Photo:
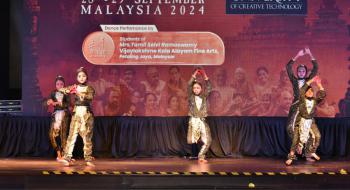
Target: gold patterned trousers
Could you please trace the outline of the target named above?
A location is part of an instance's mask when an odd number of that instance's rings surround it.
[[[92,152],[93,144],[92,146],[93,127],[94,119],[93,114],[87,111],[86,107],[82,106],[77,106],[75,109],[75,113],[72,117],[69,134],[65,151],[64,159],[69,160],[71,160],[74,147],[78,134],[82,137],[84,145],[83,152],[84,150],[84,157],[85,161],[92,161],[93,157],[92,156]]]
[[[206,154],[210,147],[212,139],[211,136],[210,129],[204,118],[202,118],[190,117],[188,131],[187,136],[187,140],[188,144],[198,143],[199,140],[201,140],[203,144],[199,152],[198,157],[200,159],[204,159]]]
[[[295,127],[294,134],[291,147],[291,151],[295,151],[297,149],[297,145],[303,147],[305,143],[305,153],[308,158],[312,153],[316,153],[316,151],[320,143],[320,141],[321,135],[317,126],[314,121],[313,119],[311,123],[306,123],[307,125],[311,125],[308,130],[303,129],[305,124],[305,121],[301,121],[304,119],[301,119]]]
[[[68,118],[68,114],[66,111],[62,110],[58,110],[53,113],[53,114],[49,135],[50,142],[52,146],[55,151],[62,151],[65,149],[67,138],[67,132]],[[61,137],[60,138],[61,145],[58,144],[56,140],[57,137]]]

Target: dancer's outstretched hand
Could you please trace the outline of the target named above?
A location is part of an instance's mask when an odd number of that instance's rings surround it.
[[[302,50],[299,50],[297,54],[293,59],[295,61],[300,57],[304,56],[305,54],[305,49],[300,49]]]
[[[305,54],[310,55],[312,55],[310,48],[306,47],[305,50]]]
[[[50,100],[47,100],[47,105],[53,105],[54,101],[52,99],[48,99]]]
[[[197,78],[196,77],[199,73],[199,69],[196,69],[192,75],[193,78]]]
[[[312,53],[311,52],[310,48],[306,47],[305,50],[305,54],[309,55],[312,60],[316,60],[315,59]]]
[[[300,57],[305,55],[306,53],[305,49],[302,49],[298,51],[297,56],[299,56]]]
[[[203,70],[205,69],[202,69],[200,70],[202,75],[203,75],[204,79],[207,80],[209,79],[205,71]]]
[[[322,81],[322,80],[319,76],[315,76],[314,78],[314,82],[318,85],[320,85]]]
[[[75,94],[77,93],[77,85],[75,84],[70,88],[70,92],[68,93]]]

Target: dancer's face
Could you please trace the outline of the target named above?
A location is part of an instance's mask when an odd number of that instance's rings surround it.
[[[57,80],[55,84],[57,90],[59,90],[64,87],[64,82],[60,80]]]
[[[84,84],[87,80],[87,75],[83,72],[79,72],[77,76],[77,80],[80,84]]]
[[[196,95],[200,95],[200,94],[202,91],[202,87],[198,84],[197,83],[193,85],[193,93]]]
[[[306,77],[306,69],[303,67],[299,67],[297,71],[297,73],[298,77],[303,79],[304,78]]]

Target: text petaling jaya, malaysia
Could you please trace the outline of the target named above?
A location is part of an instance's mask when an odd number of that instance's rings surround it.
[[[98,15],[135,15],[133,14],[140,15],[162,15],[162,10],[161,5],[171,5],[172,11],[171,13],[175,13],[176,5],[180,5],[183,10],[187,5],[192,7],[187,7],[189,13],[194,13],[194,5],[204,5],[206,0],[135,0],[129,4],[117,4],[112,1],[107,4],[81,4],[81,15],[89,15],[93,14]],[[198,11],[202,12],[203,7],[198,7]]]

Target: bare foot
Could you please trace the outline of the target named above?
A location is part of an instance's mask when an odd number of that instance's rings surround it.
[[[62,154],[61,151],[57,151],[57,158],[62,158]]]
[[[93,162],[89,161],[85,163],[87,164],[86,165],[91,167],[95,167],[95,163],[94,165]]]
[[[65,166],[71,166],[72,165],[70,161],[69,163],[69,161],[65,159],[60,159],[62,160],[57,160]]]
[[[206,163],[209,162],[205,159],[199,159],[198,161],[201,163]]]
[[[319,161],[320,159],[320,158],[316,153],[312,153],[311,155],[315,160]]]
[[[60,151],[55,152],[57,153],[57,157],[56,160],[59,161],[63,159],[62,154],[62,152]]]
[[[292,164],[293,160],[292,159],[288,159],[285,163],[288,167],[289,166]]]

